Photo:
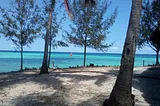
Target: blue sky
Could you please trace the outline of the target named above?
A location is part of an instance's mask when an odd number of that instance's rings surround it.
[[[109,13],[113,12],[114,8],[118,7],[118,14],[116,20],[114,24],[109,30],[110,30],[110,34],[108,36],[108,40],[106,42],[112,43],[110,42],[115,42],[113,46],[106,52],[111,53],[122,53],[123,45],[125,40],[128,24],[130,12],[131,6],[131,0],[112,0],[112,3],[108,10],[108,14],[111,14]],[[36,39],[34,43],[30,45],[30,48],[26,47],[23,49],[26,51],[43,51],[44,49],[44,40],[40,39]],[[1,36],[0,41],[0,50],[14,50],[14,46],[12,42],[11,41],[7,41],[3,36]],[[69,45],[71,46],[67,48],[60,47],[53,51],[68,52],[83,52],[83,48],[74,47],[73,45]],[[137,53],[140,54],[155,54],[155,52],[151,49],[147,47],[145,47],[141,50],[137,50]],[[11,0],[1,0],[0,6],[3,7],[8,7],[9,5],[9,1]],[[64,23],[64,27],[67,28],[67,23],[70,23],[71,20],[67,17],[67,21]],[[98,52],[92,49],[87,49],[87,52]],[[41,2],[43,0],[38,0],[38,2]]]

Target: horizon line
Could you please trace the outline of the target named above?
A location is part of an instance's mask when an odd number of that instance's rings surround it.
[[[121,54],[123,53],[113,52],[86,52],[89,53],[94,53],[101,54],[102,53],[103,54],[105,53],[108,54],[106,53],[111,54]],[[64,53],[82,53],[84,52],[79,52],[73,51],[69,52],[55,51],[51,51],[51,53],[57,52]],[[0,52],[20,52],[20,50],[0,50]],[[43,53],[45,51],[36,50],[30,51],[32,50],[26,50],[22,52],[39,52]],[[156,55],[151,53],[150,54],[142,53],[141,53],[135,53],[138,55],[146,54],[147,55]]]

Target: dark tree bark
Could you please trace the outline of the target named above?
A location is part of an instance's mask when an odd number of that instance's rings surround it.
[[[49,41],[50,39],[49,49],[49,53],[48,64],[48,68],[50,68],[50,62],[51,54],[51,50],[52,44],[51,46],[52,39],[50,34],[50,38]]]
[[[85,38],[84,51],[84,60],[83,65],[85,68],[86,64],[86,46],[87,48],[86,42],[86,38]]]
[[[45,37],[45,45],[44,52],[43,61],[41,69],[40,74],[43,74],[48,73],[48,30]]]
[[[159,65],[159,49],[157,49],[156,54],[156,65]]]
[[[21,64],[20,71],[23,71],[23,37],[24,35],[22,31],[21,33],[21,41],[20,45],[21,53]],[[22,30],[22,25],[21,28]]]
[[[121,64],[119,74],[117,78],[116,82],[114,86],[109,99],[104,101],[104,102],[103,106],[132,106],[134,102],[134,97],[132,94],[132,80],[134,64],[134,58],[136,50],[136,45],[138,36],[140,17],[141,10],[142,0],[132,0],[132,5],[130,17],[127,33],[127,34],[123,50],[123,52],[121,60]]]
[[[21,45],[21,67],[20,71],[23,71],[23,45]]]

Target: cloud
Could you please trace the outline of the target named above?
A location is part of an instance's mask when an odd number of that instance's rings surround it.
[[[16,47],[13,43],[11,46],[11,48],[15,48]]]
[[[116,47],[111,47],[108,49],[114,50],[118,50],[120,48]]]

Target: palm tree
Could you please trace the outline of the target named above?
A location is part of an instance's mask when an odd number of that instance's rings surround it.
[[[55,4],[55,0],[50,0],[50,5],[48,9],[47,7],[48,13],[48,18],[47,29],[45,39],[45,43],[44,52],[43,61],[41,69],[40,74],[43,74],[48,73],[48,51],[49,37],[51,30],[52,16],[52,15],[54,8]]]
[[[127,34],[123,50],[123,52],[121,60],[121,64],[119,74],[117,78],[116,82],[114,86],[109,99],[104,101],[104,102],[103,106],[132,106],[134,102],[134,95],[132,95],[132,80],[134,64],[134,58],[136,50],[136,45],[138,36],[140,17],[141,12],[142,0],[132,0],[132,6],[131,10],[129,23],[128,27]]]

